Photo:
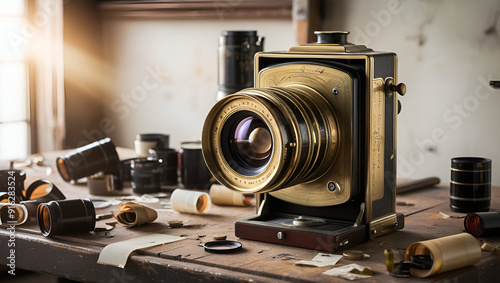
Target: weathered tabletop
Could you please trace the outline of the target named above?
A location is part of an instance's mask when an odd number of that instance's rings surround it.
[[[320,268],[293,265],[297,260],[311,260],[319,251],[239,239],[234,236],[234,221],[255,214],[255,207],[226,207],[213,205],[208,215],[181,214],[173,211],[160,211],[157,220],[151,224],[130,228],[118,225],[106,236],[102,233],[88,233],[48,238],[42,235],[36,223],[16,227],[15,234],[16,268],[37,271],[77,280],[95,282],[184,282],[211,281],[306,282],[342,282],[346,280],[321,274],[333,266]],[[478,264],[425,279],[413,278],[397,278],[390,276],[386,270],[383,250],[391,247],[395,252],[396,261],[402,260],[406,248],[415,241],[426,240],[464,232],[463,218],[445,218],[440,212],[450,215],[465,215],[451,212],[449,208],[449,188],[445,182],[439,186],[399,195],[396,200],[406,205],[397,205],[397,211],[405,214],[405,228],[354,247],[369,255],[369,259],[359,261],[339,260],[339,265],[355,263],[374,269],[374,276],[362,282],[402,282],[407,280],[431,282],[448,279],[467,282],[490,281],[500,276],[500,257],[483,252],[481,260]],[[97,264],[98,255],[104,246],[116,242],[147,235],[152,233],[162,233],[170,235],[188,237],[184,240],[133,252],[124,268]],[[48,177],[43,171],[26,168],[26,187],[37,179],[49,179],[69,198],[109,198],[89,195],[87,186],[66,184],[54,168]],[[211,240],[212,235],[226,234],[229,240],[239,240],[244,248],[233,254],[215,254],[206,252],[199,244]],[[10,233],[3,226],[0,230],[0,264],[7,264],[7,241]],[[493,187],[491,211],[500,210],[500,189]],[[166,223],[170,220],[183,220],[184,228],[169,228]],[[61,152],[44,155],[46,163],[53,165]],[[120,148],[119,153],[121,159],[133,157],[133,151]],[[496,246],[500,243],[500,236],[480,239]],[[104,209],[96,209],[97,214],[118,210],[118,204]],[[159,203],[145,205],[155,208],[164,208]],[[97,221],[99,225],[110,220]],[[131,193],[131,189],[126,187],[125,192]]]

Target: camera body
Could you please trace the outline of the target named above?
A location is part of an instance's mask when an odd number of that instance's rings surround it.
[[[236,237],[327,251],[342,250],[404,227],[404,216],[395,212],[396,162],[396,117],[400,107],[396,92],[405,95],[405,84],[397,84],[397,55],[389,52],[376,52],[362,45],[347,43],[347,32],[317,32],[318,42],[293,47],[287,52],[260,52],[255,57],[255,87],[240,91],[219,101],[209,113],[203,129],[203,153],[208,167],[216,179],[228,188],[245,193],[258,193],[257,215],[237,221],[235,225]]]

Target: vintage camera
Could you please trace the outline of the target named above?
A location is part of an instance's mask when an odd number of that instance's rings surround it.
[[[215,179],[228,188],[245,193],[257,193],[259,198],[256,216],[237,221],[235,228],[236,237],[327,251],[342,250],[404,227],[404,216],[395,212],[396,156],[396,117],[400,107],[396,92],[403,95],[407,89],[404,84],[397,84],[397,57],[394,53],[374,51],[362,45],[347,43],[347,32],[317,32],[317,42],[293,47],[287,52],[262,52],[255,55],[255,88],[248,88],[223,98],[212,108],[204,124],[202,142],[204,158]]]

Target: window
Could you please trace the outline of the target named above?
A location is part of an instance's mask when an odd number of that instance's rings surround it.
[[[22,35],[22,29],[25,28],[26,10],[26,4],[25,0],[11,0],[7,1],[0,1],[0,160],[7,160],[24,159],[30,152],[30,118],[29,103],[30,99],[28,85],[28,68],[27,57],[25,53],[25,44],[19,44],[19,39]]]

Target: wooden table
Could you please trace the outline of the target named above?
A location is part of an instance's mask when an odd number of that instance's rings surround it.
[[[182,214],[171,211],[160,211],[158,219],[150,224],[129,229],[119,225],[109,232],[111,237],[92,232],[81,234],[51,237],[43,237],[37,224],[27,224],[16,227],[15,234],[16,269],[24,269],[47,273],[76,280],[95,282],[195,282],[218,281],[237,282],[244,281],[267,282],[345,282],[345,280],[321,274],[332,267],[315,268],[293,265],[297,260],[311,260],[319,251],[239,239],[234,236],[234,221],[255,214],[255,207],[226,207],[214,205],[207,215]],[[451,212],[449,208],[449,186],[445,184],[397,196],[397,201],[407,205],[398,205],[396,210],[405,214],[405,228],[355,247],[371,257],[361,261],[340,260],[339,265],[354,263],[373,268],[374,276],[361,282],[404,282],[408,280],[416,282],[432,282],[446,279],[452,282],[495,282],[500,276],[500,257],[483,252],[481,260],[478,264],[425,279],[413,278],[403,279],[390,276],[386,270],[383,250],[389,248],[394,249],[396,261],[402,260],[406,248],[415,241],[426,240],[464,232],[463,219],[453,218],[444,218],[440,212],[450,215],[464,215]],[[152,233],[162,233],[170,235],[188,237],[184,240],[133,252],[124,268],[97,264],[98,255],[105,245],[146,235]],[[63,181],[55,169],[46,177],[43,171],[26,168],[27,178],[25,186],[36,180],[44,178],[52,181],[69,198],[110,198],[90,196],[85,185],[72,185]],[[211,240],[212,235],[225,234],[229,240],[239,240],[243,245],[243,249],[233,254],[215,254],[206,252],[199,244]],[[9,233],[3,226],[0,230],[0,264],[7,264],[6,248]],[[492,190],[491,211],[500,210],[500,190],[496,186]],[[167,220],[183,220],[184,228],[168,228]],[[56,158],[61,152],[44,155],[47,164],[54,165]],[[480,239],[496,246],[500,243],[500,236]],[[96,209],[97,214],[119,210],[117,205],[102,209]],[[132,150],[119,149],[120,159],[132,156]],[[159,203],[146,204],[154,208],[163,208]],[[128,188],[124,191],[130,193],[132,189]]]

